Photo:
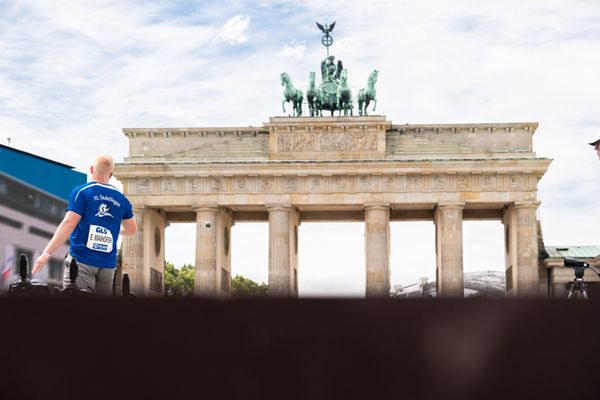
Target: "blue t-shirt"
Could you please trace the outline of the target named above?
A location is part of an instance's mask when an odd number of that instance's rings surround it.
[[[116,268],[116,247],[122,220],[133,218],[132,206],[128,199],[112,185],[93,182],[89,183],[75,187],[71,193],[69,205],[66,210],[74,212],[82,216],[80,221],[70,236],[70,254],[79,262],[99,268]]]

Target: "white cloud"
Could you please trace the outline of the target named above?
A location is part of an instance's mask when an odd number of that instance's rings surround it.
[[[227,21],[220,32],[219,37],[224,41],[232,45],[242,44],[247,41],[247,37],[246,32],[249,26],[250,22],[250,18],[246,15],[236,15]]]
[[[278,54],[279,54],[285,57],[290,57],[298,59],[300,59],[304,56],[306,49],[306,48],[305,44],[301,44],[291,43],[289,44],[285,44]]]

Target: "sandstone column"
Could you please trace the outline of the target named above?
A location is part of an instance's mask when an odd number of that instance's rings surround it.
[[[297,287],[296,283],[297,275],[294,259],[297,255],[295,248],[295,239],[294,234],[297,218],[295,211],[289,204],[278,204],[274,205],[267,205],[269,216],[269,296],[276,297],[293,297],[297,296]]]
[[[196,245],[195,268],[194,295],[208,297],[216,297],[218,293],[217,278],[217,218],[218,206],[202,206],[196,208]]]
[[[217,238],[217,255],[216,259],[217,273],[217,296],[227,298],[231,297],[231,230],[234,224],[233,217],[233,213],[228,208],[220,208],[217,214],[217,224],[216,228]]]
[[[506,284],[507,292],[513,296],[520,297],[539,297],[538,243],[537,212],[540,202],[534,201],[524,201],[516,202],[505,209],[504,221],[506,233]]]
[[[166,216],[166,211],[159,209],[147,209],[145,214],[143,223],[144,239],[143,245],[144,249],[144,254],[143,285],[145,295],[152,296],[159,296],[163,294],[164,290],[164,247],[165,229],[167,225]]]
[[[298,260],[299,238],[299,231],[300,219],[298,210],[294,208],[290,214],[290,221],[289,225],[290,233],[290,268],[291,288],[290,297],[298,297],[298,271],[299,265]]]
[[[389,219],[390,209],[388,204],[370,204],[364,206],[365,216],[365,245],[366,267],[366,297],[389,297],[390,293],[390,276],[389,257],[390,253],[389,238],[390,234]]]
[[[128,274],[130,281],[131,289],[136,295],[140,296],[144,295],[144,265],[145,261],[144,252],[144,236],[145,232],[144,227],[144,215],[146,211],[144,208],[134,208],[133,211],[137,226],[137,230],[136,234],[129,236],[124,236],[122,244],[122,264],[121,266],[122,274]]]
[[[463,250],[462,227],[464,202],[455,202],[453,203],[439,203],[435,211],[436,241],[436,253],[437,297],[464,297],[463,258]]]

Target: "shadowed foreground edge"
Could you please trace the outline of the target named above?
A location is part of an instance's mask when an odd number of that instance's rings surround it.
[[[5,320],[0,332],[2,361],[0,368],[2,399],[39,399],[57,396],[62,399],[98,399],[112,397],[183,399],[187,398],[300,399],[365,398],[445,399],[462,398],[568,398],[596,395],[600,392],[595,378],[600,354],[600,301],[532,300],[381,300],[325,299],[284,300],[258,299],[223,301],[188,298],[6,298],[0,298],[0,310]]]

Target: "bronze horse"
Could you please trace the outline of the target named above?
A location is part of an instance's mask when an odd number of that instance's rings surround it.
[[[284,93],[284,98],[282,102],[282,106],[284,114],[286,112],[285,107],[285,103],[291,101],[293,106],[293,116],[302,116],[302,110],[303,94],[301,90],[295,89],[288,74],[284,72],[281,75],[281,85],[285,86]]]

